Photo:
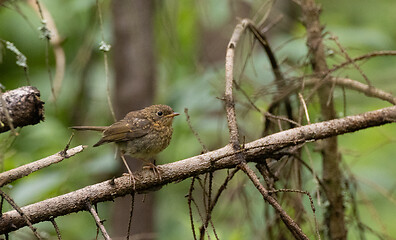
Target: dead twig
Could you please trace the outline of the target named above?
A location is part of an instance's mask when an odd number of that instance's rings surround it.
[[[133,212],[134,210],[135,196],[135,192],[132,192],[131,194],[131,198],[130,215],[128,224],[127,235],[126,239],[129,240],[130,236],[130,232],[132,223]]]
[[[54,218],[51,218],[50,220],[57,234],[58,240],[61,240],[62,239],[61,236],[59,228]]]
[[[111,239],[107,232],[105,228],[96,211],[95,210],[94,206],[89,202],[87,202],[87,207],[94,219],[96,223],[96,224],[102,233],[103,237],[107,240],[111,240]]]
[[[331,36],[330,39],[333,40],[344,55],[345,57],[348,61],[350,63],[355,67],[365,80],[368,85],[368,86],[372,86],[371,82],[370,81],[366,75],[362,70],[356,63],[349,55],[343,47],[339,41],[337,36]]]
[[[383,51],[376,51],[359,56],[351,59],[347,59],[347,61],[343,63],[336,65],[332,66],[334,67],[330,69],[329,70],[330,73],[338,70],[350,64],[355,63],[358,61],[366,60],[373,57],[386,56],[396,56],[396,51],[392,50],[385,50]]]
[[[198,132],[195,131],[191,123],[190,117],[188,113],[188,108],[186,108],[185,107],[184,112],[186,116],[186,120],[190,129],[193,133],[196,138],[200,144],[202,148],[204,154],[205,153],[209,151],[205,144],[203,142],[198,133]]]
[[[34,235],[35,235],[37,239],[42,239],[42,238],[35,227],[33,225],[29,217],[23,211],[14,201],[14,200],[5,193],[0,189],[0,193],[1,197],[7,201],[15,210],[23,219],[23,220],[32,231]]]
[[[192,177],[191,185],[190,185],[188,197],[188,204],[189,210],[190,222],[193,235],[194,239],[195,240],[197,240],[195,229],[193,216],[191,204],[192,200],[193,200],[192,193],[194,189],[194,187],[195,177]]]
[[[274,198],[270,195],[268,190],[264,188],[264,186],[260,183],[259,179],[252,169],[245,163],[241,163],[240,165],[239,163],[239,168],[245,172],[254,185],[259,191],[263,197],[265,201],[269,203],[275,210],[279,215],[282,220],[293,235],[296,239],[301,239],[308,240],[308,238],[302,230],[298,225],[286,212],[280,205],[275,198]]]
[[[1,187],[11,182],[26,176],[34,172],[51,165],[60,162],[66,158],[68,158],[83,151],[87,146],[80,145],[74,148],[67,150],[65,154],[62,154],[62,151],[53,155],[19,167],[10,170],[5,172],[0,173],[0,187]]]
[[[311,124],[309,115],[307,107],[303,97],[301,93],[298,93],[299,99],[304,111],[306,118],[308,124]]]

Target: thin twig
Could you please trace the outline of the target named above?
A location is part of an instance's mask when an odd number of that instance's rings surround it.
[[[96,223],[96,224],[101,231],[103,236],[106,240],[111,240],[111,239],[106,230],[96,211],[95,210],[94,206],[89,202],[87,202],[87,207],[94,219]]]
[[[111,113],[114,121],[116,120],[116,117],[111,99],[110,92],[110,80],[109,76],[108,59],[107,52],[109,52],[111,48],[111,45],[110,45],[105,42],[103,24],[103,19],[101,9],[99,2],[99,0],[96,0],[96,4],[98,12],[99,18],[99,23],[101,31],[101,38],[102,40],[100,44],[100,48],[99,48],[103,53],[104,59],[105,75],[107,86],[106,90],[107,92],[107,100],[109,107]]]
[[[344,55],[347,60],[355,67],[365,80],[368,85],[370,86],[372,85],[370,81],[366,75],[362,70],[356,63],[349,55],[343,47],[339,41],[337,36],[332,36],[329,38],[333,40]]]
[[[185,107],[184,112],[186,116],[186,120],[190,129],[193,133],[196,138],[200,144],[202,148],[204,154],[205,153],[209,151],[205,144],[203,142],[198,133],[198,132],[195,131],[191,123],[190,117],[188,113],[188,108],[186,108]]]
[[[311,124],[309,115],[307,107],[303,97],[301,93],[298,93],[299,99],[303,108],[306,118],[308,124]]]
[[[61,154],[65,154],[64,155],[67,159],[67,155],[66,152],[69,150],[71,142],[73,138],[75,133],[73,131],[65,147],[61,152]]]
[[[236,90],[240,91],[248,101],[253,108],[260,113],[262,113],[262,112],[257,106],[250,98],[248,95],[240,86],[235,80],[234,83]]]
[[[132,220],[134,208],[135,196],[135,192],[132,192],[131,194],[131,198],[130,215],[128,224],[127,237],[126,239],[129,240],[131,227],[132,224]]]
[[[316,210],[314,204],[313,199],[309,192],[301,190],[293,189],[278,189],[269,191],[267,192],[271,193],[286,192],[290,192],[304,194],[308,196],[310,202],[312,213],[313,211],[313,216],[314,220],[316,233],[319,240],[321,240],[318,223],[316,216]]]
[[[373,86],[370,86],[348,78],[345,78],[335,77],[330,79],[330,81],[335,82],[338,86],[342,86],[348,88],[353,89],[362,93],[370,97],[374,97],[382,100],[387,101],[394,105],[396,104],[396,97],[390,93],[384,91]]]
[[[24,220],[33,233],[37,238],[38,239],[42,239],[42,238],[35,227],[34,227],[29,218],[22,210],[14,201],[14,200],[5,193],[0,189],[0,193],[1,197],[5,199],[18,213]]]
[[[329,72],[333,72],[345,67],[346,66],[355,62],[365,60],[373,57],[384,56],[396,56],[396,51],[394,50],[385,50],[383,51],[376,51],[359,56],[352,59],[348,59],[346,62],[336,65],[334,65],[332,69],[329,69]]]
[[[192,193],[194,189],[195,176],[193,177],[192,178],[191,185],[190,185],[188,197],[188,204],[189,210],[190,222],[193,235],[194,239],[194,240],[198,240],[197,239],[195,231],[193,216],[191,204],[192,200],[193,200]]]
[[[259,191],[265,200],[266,201],[273,207],[287,227],[296,239],[301,239],[308,240],[308,238],[302,230],[298,225],[286,212],[275,199],[270,195],[269,194],[268,190],[264,188],[264,186],[260,183],[259,179],[252,169],[244,162],[243,162],[239,164],[239,166],[247,175],[252,182]]]
[[[211,220],[212,215],[211,214],[218,201],[222,193],[223,193],[231,179],[233,178],[235,174],[239,169],[237,168],[235,168],[228,174],[224,182],[219,188],[213,200],[209,206],[208,211],[210,214],[207,214],[207,215],[203,224],[200,228],[200,230],[205,229],[207,228],[208,224]]]
[[[198,204],[196,202],[192,197],[191,201],[195,206],[197,210],[198,214],[200,216],[202,223],[204,220],[204,219],[200,211],[199,210]],[[209,240],[211,239],[208,231],[207,230],[206,226],[203,231],[200,231],[200,235],[199,239],[202,240],[204,239],[204,233],[207,233],[208,239]]]
[[[302,125],[292,120],[285,117],[279,116],[274,115],[268,112],[267,112],[263,115],[268,118],[272,118],[274,119],[283,121],[288,122],[298,127],[302,126]]]
[[[51,218],[50,220],[57,234],[58,240],[61,240],[62,239],[61,236],[59,228],[54,218]]]
[[[58,95],[59,95],[64,77],[65,72],[66,58],[64,50],[62,46],[63,40],[58,30],[54,20],[50,12],[43,3],[39,4],[36,0],[29,0],[28,2],[35,10],[40,17],[42,21],[42,25],[43,25],[40,29],[44,37],[49,40],[52,47],[55,59],[55,75],[53,81],[53,92],[56,97],[52,96],[54,101]],[[28,77],[27,68],[25,72],[26,77]]]

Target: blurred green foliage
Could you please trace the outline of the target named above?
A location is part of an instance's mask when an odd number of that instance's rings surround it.
[[[45,102],[46,120],[40,124],[23,128],[15,139],[8,133],[0,134],[0,158],[4,171],[39,159],[63,150],[71,134],[70,126],[79,124],[104,125],[111,123],[111,117],[106,98],[106,86],[102,54],[99,50],[101,34],[95,1],[56,1],[42,0],[43,4],[49,9],[64,40],[62,46],[66,54],[66,72],[61,92],[56,101],[51,100],[51,86],[45,57],[46,41],[39,38],[40,19],[25,2],[19,1],[8,1],[0,9],[0,39],[12,42],[28,59],[30,82],[39,89]],[[198,132],[206,145],[212,150],[227,144],[228,131],[221,100],[224,75],[224,60],[226,44],[239,17],[264,16],[271,5],[259,0],[241,1],[219,1],[213,0],[191,1],[155,1],[155,35],[157,70],[157,94],[155,102],[168,104],[181,113],[188,108],[194,130]],[[360,217],[365,224],[380,232],[386,230],[389,236],[396,235],[394,212],[394,199],[378,194],[383,187],[393,196],[395,167],[394,126],[390,125],[345,135],[339,138],[345,169],[364,181],[359,185],[364,195],[359,195],[358,200],[364,202],[370,200],[372,208],[360,203]],[[346,61],[335,43],[330,39],[331,35],[337,36],[352,58],[371,51],[395,49],[394,10],[396,6],[393,0],[371,1],[352,0],[348,1],[324,0],[321,3],[323,11],[321,19],[328,32],[326,36],[327,51],[334,54],[328,60],[329,66]],[[22,206],[72,191],[112,177],[120,163],[114,160],[114,146],[108,145],[96,149],[88,148],[82,153],[7,186],[7,192]],[[265,221],[261,196],[241,173],[237,175],[214,211],[213,221],[220,239],[262,239],[258,233],[263,233]],[[168,185],[157,193],[157,217],[158,239],[192,239],[186,195],[190,185],[190,179],[180,183]],[[251,48],[252,38],[246,35],[238,49],[236,80],[249,95],[255,96],[255,104],[263,110],[267,108],[275,89],[267,58],[261,48],[255,47],[242,75],[242,67]],[[308,67],[297,69],[293,66],[306,63],[305,28],[296,21],[285,30],[269,32],[270,42],[278,58],[287,77],[298,76],[309,71]],[[198,154],[203,150],[186,123],[185,116],[176,117],[174,135],[171,145],[159,157],[159,163],[171,162]],[[359,64],[374,86],[395,93],[396,87],[393,83],[396,59],[392,57],[377,57]],[[88,213],[78,213],[56,219],[64,239],[92,239],[96,233],[96,226]],[[0,83],[10,90],[27,84],[23,70],[15,64],[15,55],[2,47],[0,54]],[[246,108],[246,99],[237,91],[239,122],[247,142],[260,137],[262,121],[261,115]],[[389,106],[388,103],[346,90],[346,114],[350,115]],[[104,20],[103,33],[106,40],[112,42],[110,3],[106,1],[101,4]],[[91,146],[99,136],[94,133],[79,133],[74,138],[72,145],[86,144]],[[338,76],[346,76],[364,82],[362,76],[352,66],[334,73]],[[111,203],[101,203],[99,207],[100,215],[110,227]],[[336,88],[335,99],[339,116],[343,116],[343,92]],[[40,223],[38,229],[54,239],[56,235],[50,223]],[[311,156],[317,175],[321,172],[320,155],[314,151]],[[308,105],[313,121],[321,121],[315,115],[319,110],[319,106],[314,101]],[[30,230],[24,229],[13,234],[14,239],[29,239]],[[219,187],[227,173],[222,171],[215,174],[215,187]],[[213,45],[221,57],[209,58],[205,55]],[[358,239],[357,227],[350,227],[349,239]],[[55,72],[53,54],[50,48],[49,59],[52,76]],[[314,193],[315,185],[312,179],[308,179],[305,188]],[[318,219],[323,215],[323,207],[316,203]],[[305,201],[306,211],[310,214],[309,202]],[[368,234],[368,239],[376,239],[374,234]],[[298,12],[296,4],[292,6],[293,11]],[[353,211],[347,203],[347,212]],[[292,98],[294,104],[298,104],[297,99]],[[200,193],[196,192],[196,198],[200,198]],[[11,209],[7,204],[5,210]]]

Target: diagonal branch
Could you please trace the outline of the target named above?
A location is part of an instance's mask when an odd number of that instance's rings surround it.
[[[87,203],[87,207],[94,219],[97,225],[97,226],[100,230],[101,231],[104,238],[104,239],[108,240],[112,240],[111,239],[105,228],[96,211],[95,210],[94,206],[88,202]]]
[[[5,172],[0,173],[0,187],[1,187],[11,182],[26,176],[34,172],[51,165],[62,161],[63,160],[83,151],[86,146],[81,145],[68,150],[64,153],[60,152],[45,158],[36,161],[16,168],[10,170]]]
[[[338,119],[303,126],[277,133],[245,144],[245,148],[239,151],[244,153],[247,161],[259,162],[266,158],[276,155],[277,152],[287,147],[326,138],[367,128],[386,124],[396,120],[396,106],[392,106],[374,111]],[[131,193],[133,188],[132,184],[129,180],[129,176],[124,176],[116,179],[103,182],[93,185],[59,196],[20,208],[29,218],[33,224],[44,221],[48,221],[53,218],[75,212],[86,210],[86,202],[89,201],[93,204],[100,202],[109,201],[114,199]],[[172,182],[178,182],[187,178],[212,171],[234,167],[241,163],[235,156],[236,153],[232,146],[228,145],[220,149],[186,159],[171,163],[158,166],[161,172],[162,179],[160,180],[149,170],[142,171],[134,174],[137,178],[136,185],[136,191],[141,192],[155,189]],[[3,214],[0,220],[0,234],[10,232],[26,226],[26,221],[15,211],[10,211]]]

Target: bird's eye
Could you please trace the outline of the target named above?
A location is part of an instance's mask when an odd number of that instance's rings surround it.
[[[162,111],[158,111],[157,114],[158,116],[162,116],[163,114],[163,112]]]

